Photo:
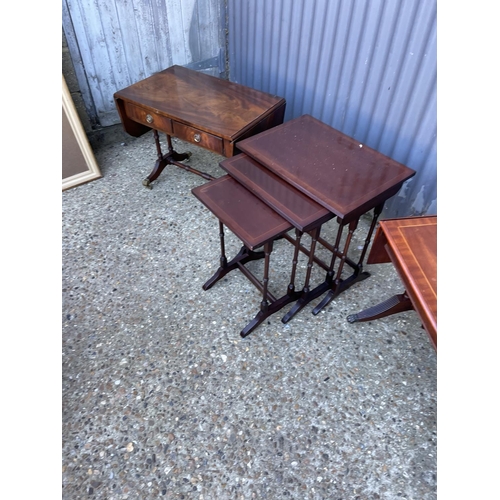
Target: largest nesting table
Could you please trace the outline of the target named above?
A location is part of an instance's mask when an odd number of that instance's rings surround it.
[[[372,149],[309,115],[304,115],[238,142],[237,146],[241,154],[220,163],[234,181],[221,184],[217,179],[195,189],[193,193],[217,216],[222,227],[225,223],[245,244],[229,267],[223,250],[220,268],[203,288],[208,289],[226,273],[238,268],[248,276],[244,263],[257,258],[266,258],[264,286],[258,285],[253,276],[251,280],[261,291],[268,295],[268,260],[274,238],[285,237],[295,245],[294,259],[291,264],[292,278],[287,292],[270,311],[266,304],[266,295],[260,313],[240,334],[245,337],[266,317],[290,302],[295,302],[282,321],[286,323],[312,300],[327,294],[313,310],[316,315],[332,300],[352,285],[369,277],[369,273],[363,271],[363,262],[377,222],[386,201],[397,193],[405,181],[415,175],[415,171]],[[254,252],[257,247],[255,238],[250,248],[245,241],[249,240],[248,230],[256,238],[260,231],[259,226],[252,225],[257,218],[250,204],[244,211],[234,209],[237,203],[230,191],[237,185],[243,186],[246,198],[252,199],[257,206],[265,205],[287,225],[276,225],[259,244],[266,244],[264,252]],[[355,261],[349,257],[349,248],[360,217],[373,209],[373,216],[359,259]],[[308,255],[308,268],[303,289],[297,293],[293,281],[298,250]],[[322,224],[333,217],[337,219],[338,229],[333,245],[320,236]],[[324,281],[313,288],[309,285],[310,269],[315,261],[327,270]],[[315,257],[315,248],[317,241],[331,252],[330,264],[325,264]],[[300,245],[300,235],[305,230],[312,236],[309,250]],[[341,277],[346,263],[353,270],[347,278]],[[287,234],[294,226],[297,231],[295,240]],[[347,226],[348,234],[343,239],[343,230]],[[266,217],[263,212],[258,217]]]
[[[135,137],[139,137],[152,129],[157,151],[157,159],[152,171],[143,181],[144,186],[151,188],[151,183],[156,180],[167,165],[174,165],[209,180],[214,178],[210,175],[193,168],[182,162],[190,157],[191,153],[179,153],[174,151],[171,138],[173,136],[227,157],[231,157],[239,151],[234,147],[236,142],[282,123],[286,104],[286,99],[176,65],[126,87],[113,95],[124,128],[127,133]],[[164,155],[161,149],[158,132],[166,133],[168,152]]]

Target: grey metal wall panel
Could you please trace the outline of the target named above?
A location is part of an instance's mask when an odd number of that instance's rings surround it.
[[[307,113],[416,170],[416,176],[405,184],[399,193],[387,203],[383,215],[389,217],[437,213],[436,138],[437,134],[436,115],[436,0],[228,0],[230,80],[285,97],[287,101],[285,121]]]

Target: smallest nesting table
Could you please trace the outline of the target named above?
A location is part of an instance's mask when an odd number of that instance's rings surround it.
[[[230,176],[226,175],[211,182],[193,189],[193,193],[219,220],[221,253],[219,270],[202,286],[206,291],[233,269],[238,269],[262,292],[262,299],[260,311],[256,316],[241,332],[241,336],[245,337],[250,333],[269,316],[297,297],[292,290],[278,300],[268,289],[270,256],[273,248],[273,241],[292,228],[292,225],[271,209]],[[225,254],[224,233],[224,224],[245,244],[238,253],[229,263]],[[245,266],[247,262],[265,258],[263,282],[259,281]],[[258,252],[254,251],[263,245],[265,250]]]

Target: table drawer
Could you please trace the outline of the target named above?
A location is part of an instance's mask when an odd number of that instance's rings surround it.
[[[173,122],[173,134],[177,137],[181,139],[200,146],[220,154],[223,154],[223,141],[221,138],[177,122]]]
[[[171,119],[158,114],[135,105],[128,102],[124,102],[125,111],[128,117],[133,120],[150,127],[168,134],[172,134],[172,123]]]

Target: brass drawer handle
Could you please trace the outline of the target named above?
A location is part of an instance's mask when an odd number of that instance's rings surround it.
[[[152,124],[154,120],[153,118],[150,114],[147,114],[146,117],[146,121],[151,124],[151,122]]]
[[[194,141],[198,143],[201,141],[201,135],[197,133],[195,133],[193,139],[194,137]]]

